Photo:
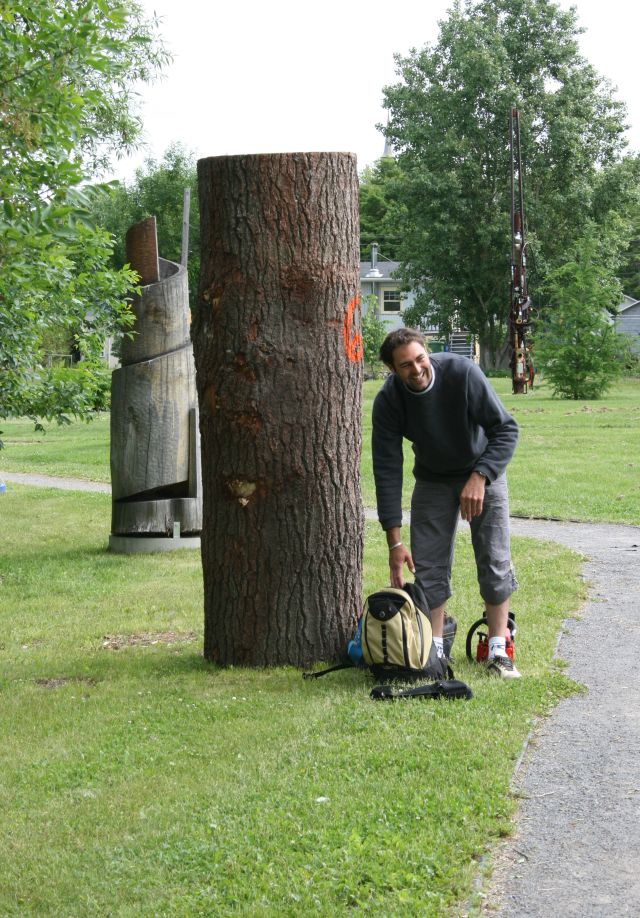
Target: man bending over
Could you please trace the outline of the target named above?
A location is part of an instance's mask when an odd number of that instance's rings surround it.
[[[451,573],[458,516],[469,522],[481,596],[484,600],[489,633],[488,673],[504,678],[521,677],[505,650],[510,596],[517,586],[510,555],[508,497],[505,470],[517,444],[518,430],[516,422],[506,411],[480,369],[470,359],[447,353],[428,355],[423,335],[417,330],[402,328],[389,333],[381,346],[380,358],[392,372],[374,400],[372,450],[378,514],[389,544],[391,585],[400,588],[405,584],[403,572],[405,563],[424,589],[431,611],[434,640],[442,656],[445,605],[451,594]],[[403,464],[402,441],[405,437],[413,444],[415,484],[411,502],[410,551],[401,540]]]

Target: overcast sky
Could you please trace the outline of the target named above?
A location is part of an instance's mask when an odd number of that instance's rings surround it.
[[[198,157],[232,154],[304,151],[355,151],[359,169],[381,157],[385,141],[375,125],[387,118],[382,105],[382,88],[396,79],[393,55],[437,41],[439,20],[445,17],[451,0],[327,0],[315,5],[298,0],[201,0],[144,0],[143,7],[162,18],[161,31],[175,58],[159,84],[141,88],[141,111],[145,127],[146,151],[118,164],[113,175],[128,181],[147,154],[159,158],[170,143],[180,141]],[[627,103],[630,148],[640,151],[640,100],[637,89],[637,49],[640,20],[640,4],[635,0],[576,0],[580,23],[588,30],[582,37],[583,55],[618,88],[617,96]]]

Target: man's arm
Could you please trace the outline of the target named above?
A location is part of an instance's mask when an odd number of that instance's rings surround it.
[[[372,457],[378,515],[382,528],[386,531],[402,525],[402,502],[403,462],[401,418],[389,403],[385,393],[381,390],[374,402],[372,423]]]
[[[480,368],[472,364],[467,381],[467,395],[469,410],[472,418],[484,431],[488,442],[484,451],[475,464],[474,472],[481,474],[488,482],[492,482],[504,472],[515,450],[518,438],[518,426],[514,418],[507,412]]]
[[[401,426],[401,406],[394,407],[382,391],[375,399],[373,412],[372,454],[379,521],[385,531],[389,552],[390,582],[392,586],[400,588],[405,585],[404,564],[413,574],[415,570],[410,550],[403,544],[401,535],[402,513],[403,457],[402,444],[403,436]]]

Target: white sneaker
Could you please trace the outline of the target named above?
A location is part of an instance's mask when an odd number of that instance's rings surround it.
[[[508,656],[497,655],[487,662],[487,671],[489,675],[496,676],[500,678],[507,679],[521,678],[521,675],[515,666],[513,662]]]

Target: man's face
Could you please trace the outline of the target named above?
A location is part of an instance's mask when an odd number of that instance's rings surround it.
[[[407,387],[416,392],[422,391],[427,388],[431,380],[432,372],[429,357],[423,346],[417,342],[411,342],[408,344],[399,346],[393,350],[393,370]]]

